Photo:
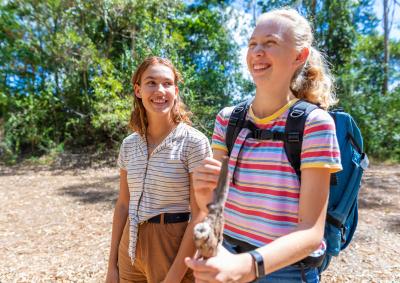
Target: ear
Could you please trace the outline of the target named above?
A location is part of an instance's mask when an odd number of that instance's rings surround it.
[[[175,85],[175,96],[177,97],[179,94],[179,90],[178,86]]]
[[[298,53],[296,57],[295,62],[296,67],[303,65],[304,65],[308,58],[310,51],[308,47],[303,47],[299,53]]]
[[[134,86],[134,92],[136,97],[138,98],[142,98],[140,92],[140,88],[139,84],[136,83]]]

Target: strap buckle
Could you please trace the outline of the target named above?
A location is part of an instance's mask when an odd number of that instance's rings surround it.
[[[298,132],[289,132],[287,135],[287,141],[292,143],[299,142],[301,141],[300,137],[300,133]]]
[[[258,129],[255,129],[253,133],[254,133],[254,137],[255,139],[264,140],[272,140],[273,138],[273,132],[269,131],[271,130],[266,130],[260,129],[256,128]]]
[[[295,118],[302,117],[300,116],[304,115],[305,111],[298,109],[293,109],[293,110],[290,114],[291,117]]]

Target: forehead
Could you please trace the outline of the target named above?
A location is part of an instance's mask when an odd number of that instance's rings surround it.
[[[257,37],[264,37],[270,35],[277,37],[282,40],[286,41],[293,42],[292,22],[289,19],[272,15],[267,15],[260,19],[255,28],[252,34],[252,38]]]
[[[161,64],[153,64],[155,65],[151,65],[143,72],[142,79],[154,78],[159,79],[169,79],[173,81],[175,80],[175,76],[173,70],[169,67],[165,65]]]

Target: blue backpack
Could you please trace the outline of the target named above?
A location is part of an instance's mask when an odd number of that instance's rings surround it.
[[[331,260],[332,256],[337,256],[341,250],[345,249],[351,241],[357,226],[358,220],[358,196],[362,175],[364,171],[368,166],[368,160],[367,156],[363,151],[363,141],[360,131],[352,117],[348,114],[340,110],[328,111],[335,121],[337,137],[340,149],[343,170],[337,173],[331,174],[331,181],[324,237],[327,244],[327,248],[325,256],[322,261],[318,263],[320,273],[327,268]],[[246,128],[251,130],[249,134],[252,138],[267,140],[280,140],[284,142],[284,147],[289,161],[301,180],[301,174],[300,168],[301,162],[300,157],[305,123],[308,115],[312,111],[319,107],[303,100],[300,100],[290,107],[284,133],[282,132],[258,129],[251,121],[244,120],[252,100],[248,100],[237,105],[234,109],[230,117],[226,134],[226,143],[229,155],[236,139],[241,129]]]

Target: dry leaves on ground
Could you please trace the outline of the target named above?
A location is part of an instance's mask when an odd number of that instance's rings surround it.
[[[25,167],[0,168],[0,248],[1,252],[0,263],[0,282],[104,282],[111,234],[113,206],[118,195],[118,170],[113,168],[63,170],[47,168]],[[336,258],[322,277],[322,282],[400,282],[400,262],[398,254],[400,247],[400,166],[387,166],[379,165],[371,168],[365,176],[360,197],[360,220],[358,229],[349,248]]]

